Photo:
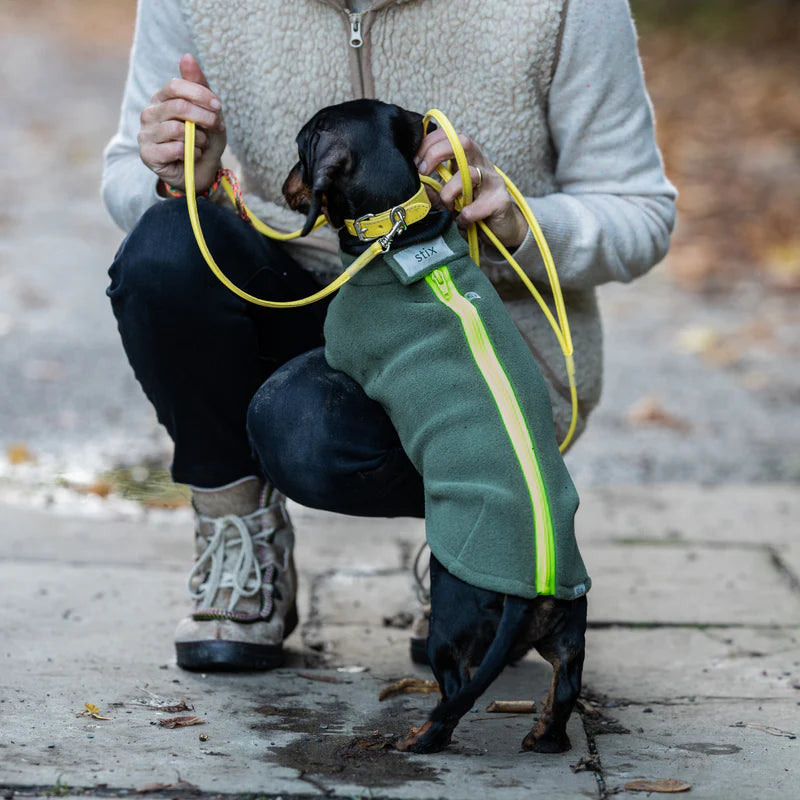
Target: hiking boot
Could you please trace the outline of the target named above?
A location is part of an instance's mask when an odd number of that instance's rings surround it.
[[[285,497],[253,476],[215,490],[193,489],[193,503],[196,513],[195,563],[188,580],[190,594],[195,604],[193,613],[178,623],[175,638],[178,666],[188,670],[201,671],[266,670],[280,666],[284,662],[283,641],[297,626],[296,595],[297,580],[293,559],[294,534],[285,506]]]

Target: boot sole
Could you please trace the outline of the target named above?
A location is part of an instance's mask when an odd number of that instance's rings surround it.
[[[175,643],[178,667],[190,671],[238,672],[243,671],[266,671],[282,666],[285,661],[285,654],[282,644],[261,645],[243,642],[216,640]],[[293,606],[286,615],[284,639],[289,636],[298,624],[297,607]]]

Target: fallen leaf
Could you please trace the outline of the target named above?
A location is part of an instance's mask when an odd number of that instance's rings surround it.
[[[536,705],[534,701],[522,700],[494,700],[486,707],[486,712],[493,713],[536,713]]]
[[[77,713],[76,716],[87,716],[95,719],[109,721],[113,718],[105,716],[101,716],[99,708],[95,704],[89,703],[85,703],[85,710]]]
[[[179,717],[166,718],[157,720],[150,724],[155,724],[161,727],[170,728],[188,727],[191,726],[205,724],[206,720],[197,716],[177,716]]]
[[[652,396],[645,396],[639,400],[629,409],[628,418],[630,423],[638,425],[655,425],[685,432],[690,430],[691,426],[687,421],[676,416],[665,410],[658,399]]]
[[[411,677],[407,677],[386,686],[379,694],[379,702],[391,697],[403,694],[416,693],[430,693],[439,691],[439,684],[434,680],[427,680]]]
[[[739,721],[733,724],[729,727],[742,728],[749,728],[761,731],[770,735],[792,739],[797,739],[796,734],[771,726],[764,725],[757,723],[748,723]]]
[[[13,443],[8,446],[6,452],[7,458],[10,464],[16,465],[35,462],[35,458],[25,443]]]
[[[661,779],[659,780],[638,780],[626,783],[624,787],[626,791],[641,792],[678,793],[688,791],[691,787],[689,783],[675,779]]]

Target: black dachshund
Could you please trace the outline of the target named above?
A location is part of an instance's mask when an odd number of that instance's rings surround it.
[[[431,752],[447,747],[456,724],[506,666],[534,648],[554,667],[551,691],[537,723],[524,739],[522,749],[558,753],[570,748],[566,725],[580,691],[589,582],[574,541],[573,519],[578,500],[556,447],[550,405],[539,369],[488,281],[471,261],[466,268],[456,267],[466,249],[445,209],[435,209],[396,239],[391,249],[416,247],[417,261],[438,249],[446,251],[454,283],[444,292],[446,301],[463,280],[469,303],[493,302],[495,348],[504,355],[504,346],[525,362],[522,369],[509,373],[526,397],[535,393],[539,403],[527,417],[540,416],[533,441],[547,453],[548,469],[556,473],[555,488],[548,488],[549,500],[561,515],[568,544],[554,544],[554,563],[569,563],[575,568],[569,580],[555,580],[547,591],[500,591],[505,573],[488,589],[453,574],[459,571],[459,558],[441,555],[466,550],[466,545],[438,550],[432,541],[431,525],[459,525],[484,552],[502,549],[506,541],[515,542],[502,517],[484,512],[518,505],[530,516],[531,500],[527,490],[520,491],[516,474],[494,492],[499,501],[478,497],[478,510],[464,509],[463,499],[480,495],[483,484],[506,478],[481,475],[480,469],[492,469],[490,454],[509,443],[470,451],[439,433],[465,406],[470,418],[452,423],[470,434],[458,442],[480,439],[480,419],[498,416],[488,394],[488,410],[468,408],[482,389],[448,383],[448,391],[407,394],[408,369],[431,369],[435,374],[450,369],[455,345],[436,345],[426,352],[425,337],[441,337],[451,318],[455,338],[465,339],[451,308],[436,304],[424,279],[374,281],[344,298],[346,284],[332,304],[328,316],[346,314],[349,334],[360,325],[371,328],[360,345],[354,346],[349,369],[342,366],[342,348],[332,341],[326,321],[327,355],[332,367],[346,371],[387,409],[405,448],[426,483],[426,518],[432,551],[431,564],[431,616],[427,653],[443,697],[426,722],[397,745],[400,750]],[[414,196],[421,186],[413,160],[423,136],[422,116],[375,100],[357,100],[321,110],[303,127],[297,138],[299,158],[282,189],[289,205],[307,215],[306,234],[321,212],[339,232],[341,249],[352,257],[369,246],[343,226],[366,215],[383,213]],[[443,481],[450,487],[459,468],[470,488],[450,505],[440,498]],[[401,292],[401,300],[364,311],[364,320],[357,319],[366,304],[380,302],[385,291]],[[522,534],[523,546],[512,545],[509,564],[534,551]],[[478,516],[486,521],[486,529],[474,534]],[[439,413],[438,424],[429,424],[425,416]],[[439,312],[428,334],[425,320]],[[400,375],[393,385],[385,383],[388,374]],[[466,371],[477,374],[468,353]],[[416,380],[425,389],[434,377]],[[451,272],[439,273],[439,281],[450,280]],[[422,339],[412,347],[407,340],[414,335]],[[438,366],[427,363],[443,352]],[[438,494],[428,492],[429,483],[436,483]],[[395,341],[400,356],[390,352]],[[525,381],[536,380],[530,392]],[[357,364],[360,355],[369,365]]]

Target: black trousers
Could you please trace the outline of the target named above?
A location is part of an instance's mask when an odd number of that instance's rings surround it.
[[[261,474],[292,499],[311,507],[364,516],[424,516],[423,481],[405,454],[387,414],[351,378],[330,368],[324,358],[323,324],[327,306],[325,301],[297,309],[268,309],[249,304],[223,287],[204,262],[193,236],[184,200],[168,200],[151,207],[123,242],[110,269],[109,295],[127,356],[145,392],[174,442],[173,479],[204,488],[221,486],[248,475]],[[200,199],[198,206],[203,232],[217,263],[236,284],[253,294],[275,300],[297,299],[320,288],[280,244],[264,237],[230,211]]]

